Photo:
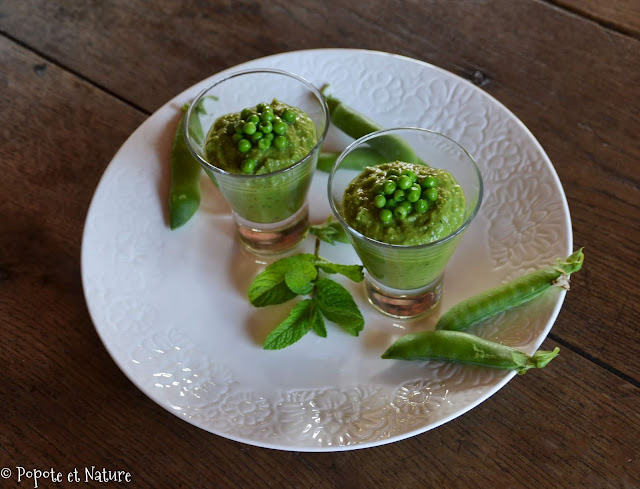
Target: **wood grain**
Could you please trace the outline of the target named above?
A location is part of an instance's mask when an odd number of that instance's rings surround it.
[[[528,0],[459,3],[455,9],[449,1],[342,4],[332,5],[306,0],[293,4],[279,0],[255,5],[240,1],[231,3],[157,2],[152,10],[142,0],[103,2],[75,5],[33,0],[6,0],[0,7],[0,29],[146,111],[151,111],[188,86],[217,71],[243,61],[280,51],[336,45],[385,50],[423,59],[471,79],[510,108],[529,127],[551,157],[563,183],[572,215],[575,245],[585,247],[587,259],[583,272],[578,274],[553,333],[555,337],[632,378],[640,381],[640,338],[635,333],[640,317],[640,292],[630,271],[640,266],[637,244],[640,240],[638,174],[640,147],[637,143],[640,91],[640,42],[545,3]]]
[[[586,17],[590,18],[602,24],[613,28],[636,38],[640,38],[640,3],[636,0],[617,0],[609,2],[605,2],[596,0],[552,0],[552,2],[564,8]]]

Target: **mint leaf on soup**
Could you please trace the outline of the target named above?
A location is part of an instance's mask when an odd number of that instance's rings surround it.
[[[325,317],[341,326],[345,331],[354,336],[358,336],[364,325],[364,319],[351,295],[348,290],[338,283],[330,279],[323,278],[316,281],[316,299],[319,309]]]
[[[299,295],[304,295],[310,293],[313,289],[313,280],[315,280],[317,276],[317,270],[315,266],[309,262],[301,259],[296,267],[286,272],[285,277],[285,283],[289,289]]]
[[[318,257],[315,263],[318,268],[325,272],[330,274],[337,273],[342,275],[355,282],[360,282],[364,279],[363,266],[357,265],[343,265],[330,262],[322,258]]]
[[[284,348],[296,342],[306,334],[312,327],[311,321],[315,308],[314,300],[306,299],[296,304],[290,312],[289,316],[272,331],[267,337],[264,343],[263,348],[267,350],[275,350]]]

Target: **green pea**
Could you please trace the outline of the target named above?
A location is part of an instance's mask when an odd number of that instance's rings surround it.
[[[437,200],[438,196],[438,192],[436,188],[430,188],[425,191],[423,195],[425,196],[428,201],[434,202]]]
[[[412,183],[415,183],[417,179],[417,177],[413,171],[409,170],[403,170],[401,174],[401,175],[406,176],[410,178]]]
[[[251,142],[247,139],[242,139],[238,140],[237,147],[240,152],[245,153],[249,151],[252,147],[252,146]]]
[[[393,215],[391,211],[387,209],[383,209],[380,213],[379,218],[383,223],[388,223],[392,221],[393,217]]]
[[[405,200],[405,194],[404,190],[398,189],[394,192],[393,197],[398,203],[404,200]]]
[[[407,200],[401,201],[399,205],[404,207],[406,208],[408,213],[410,213],[413,209],[413,204]]]
[[[264,137],[263,133],[259,131],[256,131],[255,133],[251,135],[251,141],[254,143],[258,142],[258,141]]]
[[[384,195],[376,195],[374,199],[374,205],[379,208],[383,208],[385,205],[387,201]]]
[[[392,181],[396,182],[396,185],[399,177],[398,175],[397,175],[389,175],[387,178]]]
[[[380,195],[384,194],[384,186],[382,182],[379,182],[375,184],[372,189],[374,194],[380,194]]]
[[[256,125],[252,122],[248,122],[244,124],[243,129],[244,134],[249,135],[251,135],[255,133],[257,129],[256,130]]]
[[[261,114],[259,119],[263,122],[270,122],[274,120],[274,114],[271,110],[267,110],[265,109]]]
[[[394,193],[396,189],[396,182],[395,182],[391,180],[386,180],[383,185],[385,195],[390,195]]]
[[[394,175],[396,176],[400,176],[400,171],[396,169],[391,169],[387,171],[387,178],[390,176]]]
[[[402,205],[398,205],[394,210],[393,213],[395,217],[399,220],[403,220],[407,217],[408,213],[408,211],[406,207]]]
[[[272,132],[265,134],[265,138],[271,141],[273,141],[273,140],[275,136],[273,132]]]
[[[246,121],[253,113],[251,109],[246,108],[241,111],[241,118],[245,120]]]
[[[428,203],[426,200],[422,199],[418,199],[418,200],[414,202],[413,206],[415,211],[420,214],[421,214],[427,211],[428,207]]]
[[[285,123],[281,121],[275,121],[273,124],[273,132],[280,135],[285,134],[287,129],[286,123]]]
[[[243,134],[238,133],[234,133],[232,136],[232,140],[235,144],[236,143],[242,139],[244,138]]]
[[[287,147],[288,143],[287,139],[283,136],[279,136],[275,137],[273,141],[274,146],[279,149],[283,149]]]
[[[433,188],[436,186],[437,182],[435,178],[433,177],[425,177],[421,182],[421,187],[424,189],[428,189]]]
[[[256,108],[259,113],[265,112],[264,111],[265,109],[269,109],[270,108],[268,104],[264,103],[259,103]]]
[[[241,169],[243,173],[247,174],[251,174],[255,171],[256,165],[256,160],[252,158],[247,158],[242,162]]]
[[[386,209],[394,209],[397,205],[398,203],[392,198],[388,198],[390,199],[387,199],[385,206]]]
[[[236,133],[243,134],[244,122],[245,121],[239,120],[234,123],[234,129],[235,133]]]
[[[268,122],[263,122],[259,124],[259,130],[265,134],[270,133],[273,129],[272,123],[267,121]]]
[[[398,180],[398,187],[403,190],[407,189],[411,187],[412,183],[411,179],[407,176],[405,175],[401,175]]]
[[[269,149],[272,143],[271,144],[271,139],[267,137],[264,137],[258,141],[258,148],[263,151]]]
[[[282,115],[283,120],[287,123],[291,124],[295,122],[297,118],[297,116],[295,112],[289,109],[287,109]]]
[[[407,200],[410,202],[415,202],[419,200],[421,196],[421,191],[420,187],[413,185],[410,189],[407,195]]]
[[[252,123],[256,125],[256,126],[260,123],[260,119],[258,115],[254,114],[252,114],[247,120],[247,121]]]

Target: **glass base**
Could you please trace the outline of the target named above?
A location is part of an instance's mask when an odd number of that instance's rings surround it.
[[[268,255],[279,254],[288,251],[299,243],[304,237],[309,226],[308,211],[306,203],[302,208],[293,215],[282,221],[267,224],[248,221],[234,213],[233,215],[242,244],[251,252],[262,255]]]
[[[443,274],[440,277],[430,284],[420,289],[410,291],[394,289],[385,286],[376,281],[369,276],[366,277],[366,290],[369,302],[377,309],[381,312],[394,318],[405,319],[413,318],[427,313],[433,310],[437,305],[441,297],[442,290]]]

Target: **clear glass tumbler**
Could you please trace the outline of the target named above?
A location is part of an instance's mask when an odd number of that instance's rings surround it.
[[[329,126],[329,112],[324,99],[316,87],[301,77],[284,71],[272,69],[255,69],[241,71],[222,76],[198,95],[188,109],[184,126],[187,146],[230,205],[241,242],[252,251],[261,254],[274,254],[283,252],[295,246],[303,237],[308,225],[308,212],[306,199],[316,166],[319,151]],[[267,174],[248,174],[232,173],[217,167],[214,161],[208,161],[205,154],[206,137],[215,121],[223,115],[240,112],[245,108],[253,107],[260,103],[271,103],[273,98],[304,111],[311,118],[315,127],[317,143],[307,155],[287,168]],[[204,137],[195,130],[191,120],[198,116]]]
[[[440,299],[444,271],[464,232],[479,210],[483,194],[482,178],[475,162],[469,153],[457,143],[444,135],[426,129],[416,128],[395,128],[369,134],[352,143],[340,156],[331,171],[328,184],[329,199],[333,212],[343,226],[366,270],[366,289],[370,302],[383,313],[397,318],[411,318],[422,314],[434,308]],[[352,180],[358,176],[366,166],[375,166],[379,161],[370,165],[355,154],[365,155],[370,152],[361,149],[392,153],[398,142],[413,149],[417,158],[411,162],[445,170],[451,173],[463,190],[465,198],[464,222],[448,235],[428,244],[409,246],[390,244],[372,239],[353,229],[345,220],[343,201],[345,190]]]

